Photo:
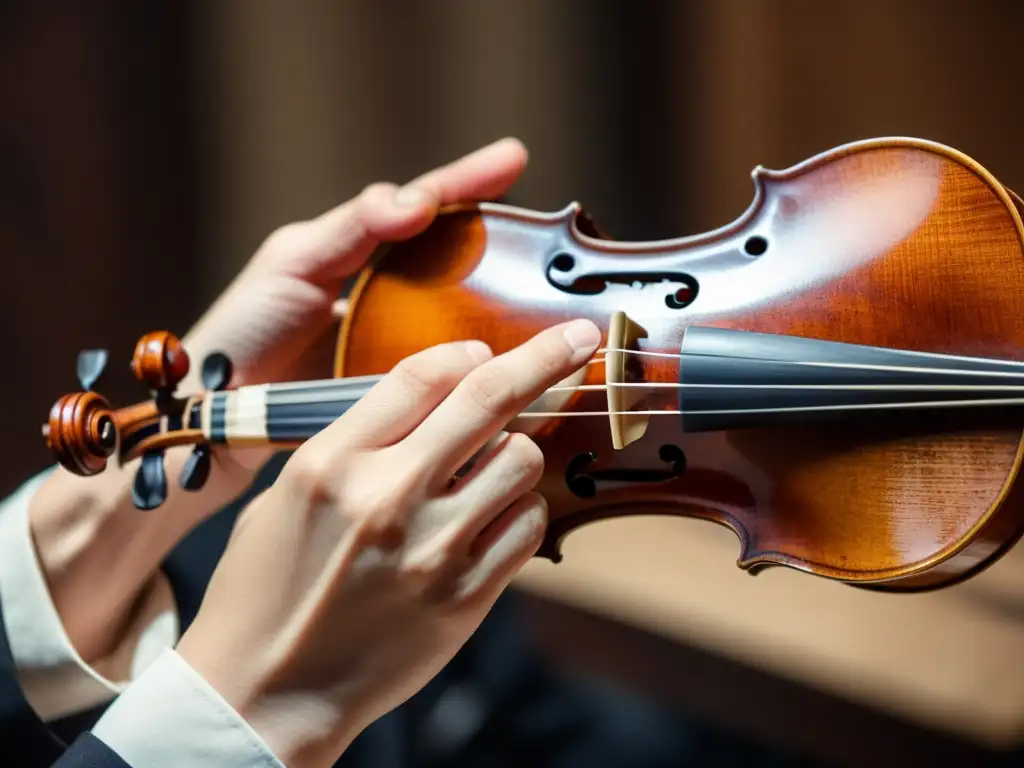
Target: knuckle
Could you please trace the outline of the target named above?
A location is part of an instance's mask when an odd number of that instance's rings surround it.
[[[357,217],[364,221],[370,215],[374,209],[380,206],[381,202],[391,198],[397,189],[396,184],[380,181],[367,184],[355,199],[354,206]]]
[[[400,507],[406,507],[423,498],[426,474],[424,468],[429,463],[429,457],[412,454],[404,448],[401,442],[378,450],[370,461],[361,466],[351,476],[353,487],[359,490],[358,500],[361,508],[376,513]]]
[[[397,491],[387,490],[380,485],[373,484],[372,490],[368,489],[362,492],[347,493],[343,504],[340,505],[346,516],[354,521],[359,531],[361,548],[377,548],[389,551],[400,547],[407,537],[407,519],[408,505],[407,498]]]
[[[506,448],[515,464],[529,474],[542,474],[545,464],[545,457],[540,447],[528,436],[522,433],[513,433],[508,437]]]
[[[407,388],[425,392],[434,392],[447,386],[448,382],[444,367],[440,366],[438,356],[435,350],[428,350],[401,360],[391,371]]]
[[[549,520],[549,508],[547,500],[543,495],[535,491],[531,491],[523,496],[521,502],[524,514],[532,518],[534,524],[531,528],[532,539],[538,547],[545,537]]]
[[[543,375],[548,376],[556,374],[564,369],[570,360],[571,352],[566,343],[560,336],[556,339],[548,338],[539,346],[537,354],[537,367]]]
[[[277,228],[268,235],[259,249],[259,254],[272,258],[274,254],[291,251],[302,238],[306,229],[305,222],[291,222]]]
[[[374,544],[389,549],[399,544],[404,540],[406,531],[404,526],[406,505],[401,495],[397,493],[380,493],[366,499],[350,513],[360,520],[366,532],[373,540]]]
[[[547,499],[540,493],[536,491],[529,491],[521,497],[521,503],[526,509],[542,518],[546,519],[548,512],[548,506]]]
[[[358,476],[354,476],[346,490],[344,502],[352,514],[363,520],[387,522],[400,518],[416,496],[421,481],[415,467],[403,467],[395,461],[381,455],[383,460],[379,466],[368,467]]]
[[[418,547],[415,552],[402,561],[401,568],[403,575],[421,582],[431,583],[436,581],[443,576],[447,569],[453,553],[453,548],[443,542],[429,547]]]
[[[335,473],[333,463],[328,455],[319,452],[295,453],[282,472],[282,478],[285,482],[289,492],[308,503],[322,503],[336,499],[336,489],[334,481]]]
[[[487,365],[476,370],[466,379],[464,384],[466,396],[480,408],[486,412],[499,413],[505,410],[515,399],[516,391],[509,376],[497,366]]]
[[[365,201],[376,199],[395,190],[397,185],[389,182],[379,181],[369,183],[365,186],[358,196],[358,200]]]

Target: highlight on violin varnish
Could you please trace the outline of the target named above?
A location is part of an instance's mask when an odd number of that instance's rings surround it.
[[[83,391],[57,402],[44,432],[60,464],[81,476],[102,472],[111,456],[122,462],[141,457],[134,495],[139,508],[157,508],[167,492],[161,453],[172,444],[196,446],[179,484],[198,489],[211,471],[210,452],[257,443],[293,448],[337,418],[400,360],[426,347],[459,339],[480,338],[499,353],[568,318],[589,317],[605,330],[603,349],[573,377],[553,387],[508,426],[531,435],[546,455],[546,468],[538,489],[548,499],[550,526],[539,555],[558,562],[564,537],[579,526],[628,515],[670,515],[703,519],[730,527],[739,538],[738,566],[753,572],[773,564],[860,586],[893,591],[945,587],[971,577],[1003,556],[1024,533],[1024,230],[1021,200],[977,162],[952,148],[919,139],[891,138],[845,144],[781,171],[755,169],[753,203],[731,223],[708,233],[653,242],[618,242],[603,233],[576,203],[551,214],[491,203],[451,206],[420,237],[382,249],[358,278],[339,328],[334,379],[230,388],[231,362],[219,355],[203,362],[203,393],[175,393],[190,364],[179,342],[168,334],[151,334],[139,343],[132,371],[152,392],[151,400],[116,411],[91,389],[106,356],[90,351],[79,362]]]

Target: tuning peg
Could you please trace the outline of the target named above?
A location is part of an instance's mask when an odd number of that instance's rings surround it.
[[[151,510],[160,506],[167,497],[167,484],[162,451],[154,451],[143,455],[141,464],[135,476],[133,487],[133,502],[138,509],[145,510]]]
[[[220,352],[216,352],[207,356],[202,363],[201,374],[201,380],[205,389],[209,391],[219,391],[227,388],[233,374],[233,366],[228,356]]]
[[[205,445],[200,445],[195,448],[183,467],[179,477],[179,483],[182,489],[189,491],[195,491],[200,490],[208,479],[211,467],[211,456],[209,447]]]
[[[190,362],[188,355],[178,338],[166,331],[146,333],[137,343],[131,363],[131,369],[136,378],[151,390],[165,396],[170,394],[189,372]]]
[[[103,349],[84,350],[79,354],[77,362],[77,377],[83,390],[90,391],[105,369],[108,359],[108,351]]]

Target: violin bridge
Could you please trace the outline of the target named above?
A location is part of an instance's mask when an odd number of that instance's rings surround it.
[[[627,352],[637,349],[637,341],[647,336],[646,330],[628,317],[623,311],[613,313],[609,327],[605,360],[605,383],[612,443],[615,450],[620,450],[639,439],[645,434],[649,421],[649,416],[631,412],[638,403],[646,398],[645,388],[621,386],[627,383],[627,365],[630,356]]]

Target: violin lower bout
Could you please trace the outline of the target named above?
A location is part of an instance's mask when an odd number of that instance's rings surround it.
[[[828,425],[685,434],[671,416],[653,419],[643,440],[615,452],[607,438],[595,431],[588,442],[575,438],[571,447],[555,439],[536,438],[548,458],[548,469],[539,489],[548,498],[551,512],[548,534],[537,555],[559,563],[562,543],[572,531],[592,523],[630,516],[668,515],[713,521],[732,530],[739,540],[738,566],[754,574],[770,566],[782,566],[861,586],[890,591],[912,591],[944,587],[974,575],[1000,558],[1024,534],[1024,501],[1017,472],[1021,433],[1013,430],[953,429],[938,436],[924,423],[895,418],[884,424],[867,420],[842,426]]]

